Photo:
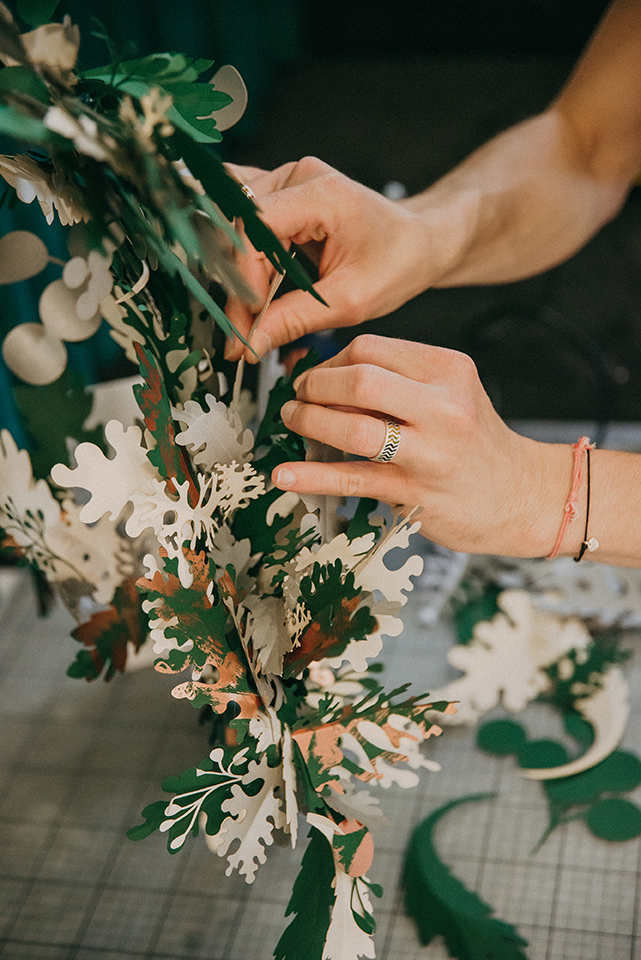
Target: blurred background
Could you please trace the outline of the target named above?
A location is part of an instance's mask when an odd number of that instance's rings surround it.
[[[560,88],[605,9],[605,0],[403,0],[392,5],[381,0],[260,0],[127,0],[61,0],[57,14],[69,13],[82,29],[81,68],[108,61],[105,44],[92,35],[98,19],[119,46],[134,45],[139,55],[171,49],[237,66],[249,90],[249,108],[240,123],[225,135],[219,151],[224,159],[270,167],[312,153],[378,191],[415,193],[430,184],[491,136],[545,107]],[[573,259],[546,274],[517,284],[426,292],[388,318],[369,322],[366,329],[458,348],[472,354],[498,411],[507,419],[627,421],[641,420],[641,198],[635,188],[620,216]],[[124,368],[104,330],[89,341],[72,346],[73,361],[91,381],[132,372]],[[34,318],[39,290],[52,278],[45,273],[33,281],[0,290],[0,317],[4,332],[17,321]],[[18,227],[39,231],[43,223],[39,210],[21,205],[0,222],[1,232]],[[12,411],[11,378],[5,370],[0,378],[0,425],[7,425]],[[47,238],[51,253],[64,256],[64,236],[51,237]],[[336,334],[342,342],[360,331],[353,328]],[[2,152],[17,152],[14,145],[0,145]]]

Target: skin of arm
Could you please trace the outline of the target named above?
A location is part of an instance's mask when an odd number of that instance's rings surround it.
[[[415,197],[395,204],[311,157],[267,172],[237,167],[233,172],[253,188],[264,219],[281,239],[301,245],[319,265],[317,290],[329,306],[322,305],[300,290],[288,293],[270,306],[251,342],[259,356],[310,331],[349,325],[385,315],[429,287],[509,282],[539,273],[569,258],[617,213],[641,167],[641,4],[636,0],[614,0],[564,89],[546,111],[492,139],[444,177]],[[260,296],[266,294],[271,268],[263,256],[250,249],[242,260],[242,268]],[[233,300],[227,307],[230,320],[247,336],[253,319],[245,305]],[[228,357],[236,360],[243,351],[239,341],[228,342]]]

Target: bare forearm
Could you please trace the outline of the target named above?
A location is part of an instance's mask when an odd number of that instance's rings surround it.
[[[446,286],[508,282],[538,273],[570,257],[617,213],[641,165],[641,4],[636,0],[618,0],[612,5],[568,83],[553,105],[544,113],[509,130],[487,143],[429,189],[403,203],[407,209],[419,214],[427,229],[432,221],[449,227],[444,237],[441,233],[432,286]]]

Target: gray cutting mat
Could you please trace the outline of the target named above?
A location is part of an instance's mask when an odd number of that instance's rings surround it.
[[[143,805],[160,798],[159,781],[202,759],[207,754],[206,732],[196,724],[196,711],[168,696],[172,681],[147,670],[92,685],[66,678],[65,669],[76,653],[68,616],[59,608],[46,620],[38,619],[28,580],[21,577],[0,611],[0,956],[5,960],[143,960],[268,960],[285,924],[284,913],[302,850],[271,849],[252,887],[237,877],[224,877],[226,862],[209,853],[200,836],[174,857],[166,852],[164,838],[156,834],[137,845],[124,838],[125,829],[138,822]],[[460,878],[496,908],[498,916],[515,924],[529,943],[529,960],[632,960],[641,957],[639,911],[641,842],[611,844],[595,839],[580,822],[558,829],[536,855],[531,852],[547,821],[542,787],[518,777],[511,759],[489,758],[475,749],[473,731],[447,728],[441,739],[429,741],[430,754],[443,765],[440,773],[424,773],[419,789],[379,791],[390,826],[377,837],[377,853],[369,877],[383,885],[385,893],[378,906],[377,955],[380,960],[443,960],[448,956],[441,943],[420,948],[411,922],[403,915],[399,880],[402,852],[412,827],[438,805],[460,795],[492,790],[496,799],[453,810],[436,829],[438,849]],[[387,642],[384,653],[386,687],[413,677],[416,692],[439,686],[451,677],[444,657],[452,639],[448,623],[420,626],[419,613],[424,600],[418,588],[406,608],[404,635]],[[633,713],[624,746],[637,749],[641,724],[641,656],[637,655],[626,668],[633,695]],[[531,735],[558,735],[556,717],[534,706],[523,718]],[[630,647],[640,639],[630,634]]]

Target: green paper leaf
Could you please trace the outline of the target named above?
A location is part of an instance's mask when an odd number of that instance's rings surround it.
[[[591,724],[576,712],[564,714],[563,719],[564,727],[569,734],[581,744],[587,748],[592,745],[594,738],[594,731]]]
[[[561,744],[555,741],[544,739],[526,742],[518,751],[518,763],[523,768],[549,768],[562,765],[570,761],[567,749]]]
[[[491,620],[500,610],[497,600],[503,589],[493,584],[488,585],[480,595],[471,587],[463,583],[461,587],[462,597],[453,597],[452,604],[458,642],[462,644],[467,644],[471,642],[475,625],[481,621]]]
[[[442,935],[451,956],[463,960],[527,960],[522,948],[528,944],[510,924],[490,916],[492,908],[461,883],[441,860],[434,845],[433,832],[438,820],[460,804],[489,798],[493,794],[481,794],[464,797],[451,802],[436,810],[414,831],[407,850],[404,871],[405,902],[406,910],[415,921],[421,943],[426,946],[438,935]]]
[[[275,268],[280,272],[285,272],[298,287],[309,292],[319,301],[325,303],[314,288],[309,276],[300,263],[284,246],[261,219],[256,206],[246,195],[238,182],[227,173],[219,157],[204,145],[187,136],[181,131],[177,131],[173,139],[177,141],[176,146],[191,172],[202,184],[210,198],[216,202],[229,221],[242,217],[246,235],[255,248],[265,254]]]
[[[46,478],[56,463],[68,463],[69,457],[66,438],[94,443],[105,452],[106,448],[102,426],[90,431],[84,430],[84,423],[90,415],[93,405],[93,395],[86,387],[83,376],[68,369],[54,383],[44,386],[30,386],[19,384],[14,389],[14,396],[32,441],[30,453],[35,478]]]
[[[17,11],[18,15],[24,22],[33,27],[40,26],[50,21],[59,3],[59,0],[17,0]]]
[[[176,794],[170,802],[157,801],[144,808],[143,812],[146,822],[127,831],[127,837],[132,840],[142,840],[158,829],[167,834],[167,848],[171,854],[181,849],[190,833],[194,836],[198,834],[200,814],[206,815],[206,832],[211,835],[217,834],[227,814],[221,810],[222,803],[232,795],[232,786],[240,782],[247,769],[247,747],[240,750],[236,747],[218,747],[196,768],[189,768],[178,777],[174,776],[164,779],[162,786],[163,791]]]
[[[0,105],[0,132],[21,141],[33,144],[41,144],[60,139],[51,133],[40,120],[14,109],[9,106]]]
[[[369,498],[361,498],[358,503],[355,513],[350,522],[346,531],[346,535],[350,541],[373,532],[377,541],[380,536],[382,527],[373,525],[369,522],[369,516],[374,510],[379,509],[379,501]]]
[[[617,842],[621,842],[633,839],[641,835],[641,810],[633,802],[620,798],[606,798],[591,806],[585,816],[586,823],[593,834],[602,839]]]
[[[486,722],[480,727],[477,734],[477,746],[486,752],[501,756],[512,754],[518,754],[527,741],[527,733],[522,725],[509,719],[499,719]]]
[[[144,418],[146,427],[153,435],[157,445],[147,453],[148,458],[164,479],[183,483],[187,478],[183,466],[184,460],[181,456],[180,449],[175,441],[175,432],[170,403],[155,359],[149,351],[137,344],[135,346],[139,362],[140,371],[145,383],[134,385],[133,391]]]
[[[606,792],[631,791],[641,784],[641,760],[634,754],[617,750],[612,753],[602,761],[589,769],[569,777],[543,781],[547,796],[553,802],[567,805],[588,803]]]
[[[323,960],[323,953],[335,897],[332,884],[336,872],[330,845],[317,828],[311,828],[309,835],[310,840],[301,862],[301,868],[294,884],[293,891],[285,915],[296,915],[282,935],[274,951],[274,960]]]
[[[30,67],[20,66],[11,66],[0,70],[0,99],[7,93],[16,93],[31,97],[45,104],[49,104],[51,100],[47,86],[41,78]]]

